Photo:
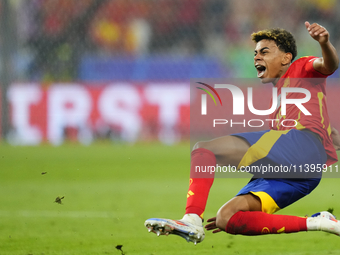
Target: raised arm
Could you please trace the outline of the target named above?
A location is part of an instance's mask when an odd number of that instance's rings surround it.
[[[322,57],[317,59],[313,62],[313,65],[314,69],[323,74],[327,75],[332,73],[337,69],[339,64],[339,60],[336,49],[334,47],[331,43],[329,39],[330,35],[326,28],[316,23],[310,24],[310,23],[306,21],[305,24],[306,28],[313,39],[319,42],[322,52]]]

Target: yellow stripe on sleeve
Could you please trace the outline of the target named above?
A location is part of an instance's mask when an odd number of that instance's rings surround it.
[[[317,95],[319,100],[320,114],[321,118],[321,122],[323,126],[323,128],[325,128],[324,121],[323,112],[322,110],[323,104],[322,102],[324,95],[322,92],[318,92]]]

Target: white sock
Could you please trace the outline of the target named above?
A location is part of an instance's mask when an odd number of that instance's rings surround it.
[[[319,217],[309,217],[306,219],[307,231],[315,231],[320,230],[320,228],[321,218]]]
[[[195,225],[201,226],[203,221],[202,220],[197,214],[185,214],[182,219],[183,220]]]

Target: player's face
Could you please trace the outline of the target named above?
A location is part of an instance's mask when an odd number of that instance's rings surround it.
[[[275,82],[275,80],[281,77],[284,73],[282,62],[283,58],[286,53],[280,50],[276,44],[275,41],[271,40],[263,39],[256,44],[254,60],[254,64],[257,71],[257,77],[261,79],[262,83]]]

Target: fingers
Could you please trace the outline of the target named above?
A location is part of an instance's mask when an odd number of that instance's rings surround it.
[[[216,229],[217,228],[216,223],[217,222],[213,222],[213,223],[208,224],[204,227],[208,230]]]
[[[214,223],[207,224],[205,227],[205,229],[209,231],[213,230],[212,232],[213,234],[221,232],[222,230],[216,226],[216,222],[212,222]]]
[[[216,225],[216,217],[206,220],[209,222],[212,222],[206,225],[205,224],[205,229],[209,231],[212,230],[214,230],[218,228]]]
[[[212,222],[208,224],[205,227],[205,229],[209,231],[212,230],[213,230],[212,232],[213,234],[221,232],[222,230],[216,226],[216,217],[212,218],[211,218],[206,221],[208,222]]]
[[[310,23],[306,21],[305,23],[306,27],[306,28],[312,37],[313,36],[318,36],[318,35],[322,36],[328,34],[328,31],[322,26],[317,23],[313,23],[311,26]]]
[[[216,217],[214,217],[209,219],[208,218],[207,222],[212,222],[208,224],[204,227],[208,230],[216,229],[217,228],[216,223]]]
[[[311,32],[316,36],[320,35],[321,36],[326,32],[327,32],[325,28],[321,26],[317,27],[314,28],[314,29],[309,32]]]
[[[215,233],[213,234],[221,232],[222,230],[217,227],[214,221],[213,223],[211,223],[205,226],[205,228],[208,232],[209,231],[213,230],[212,233]]]
[[[212,232],[213,234],[218,233],[222,231],[221,229],[216,229],[218,230],[215,230]]]
[[[326,28],[325,28],[317,23],[314,23],[310,25],[310,23],[306,21],[305,24],[306,28],[313,39],[317,41],[321,44],[327,43],[329,40],[329,33]]]
[[[310,24],[309,22],[304,23],[306,24],[307,23],[310,25],[307,27],[306,25],[307,30],[310,31],[316,27],[321,26],[317,23]]]
[[[216,217],[215,217],[208,219],[207,222],[212,222],[216,221]]]

